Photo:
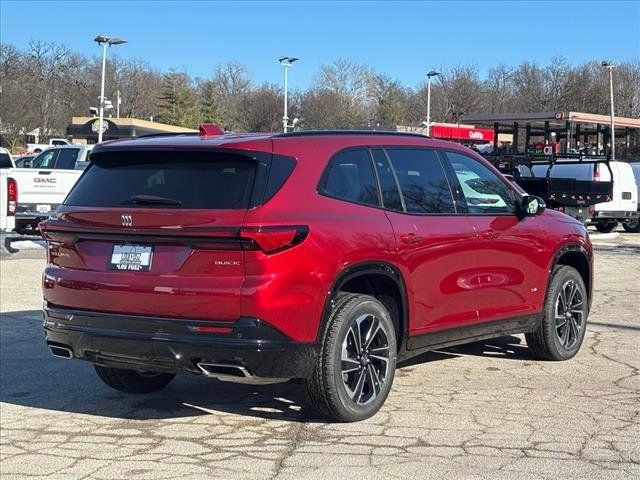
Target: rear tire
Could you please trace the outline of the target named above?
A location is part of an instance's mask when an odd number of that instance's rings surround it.
[[[596,230],[601,233],[609,233],[614,230],[617,226],[618,221],[598,221],[595,225]]]
[[[633,233],[639,233],[640,231],[640,217],[635,217],[634,219],[623,223],[623,227],[626,232]]]
[[[395,372],[397,357],[396,329],[387,308],[377,299],[368,295],[343,293],[338,298],[329,318],[322,340],[320,352],[313,375],[304,381],[305,390],[310,404],[320,415],[342,422],[351,422],[363,420],[375,414],[384,403],[391,388]]]
[[[127,393],[137,393],[135,394],[150,393],[162,389],[172,381],[175,376],[174,374],[146,372],[140,372],[131,370],[112,368],[95,365],[93,365],[99,377],[105,384],[114,389]]]
[[[583,341],[587,324],[588,310],[588,299],[585,285],[578,271],[571,267],[562,265],[555,268],[550,283],[545,301],[544,316],[536,331],[525,334],[527,344],[534,355],[540,359],[557,361],[568,360],[577,354]]]

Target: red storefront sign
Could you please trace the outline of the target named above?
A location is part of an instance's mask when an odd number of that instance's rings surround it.
[[[493,141],[493,131],[488,129],[482,129],[466,127],[435,125],[431,126],[431,136],[437,138],[464,141],[491,142]]]

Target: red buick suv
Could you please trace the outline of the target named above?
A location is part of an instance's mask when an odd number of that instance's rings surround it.
[[[58,210],[39,227],[48,245],[48,264],[43,274],[45,342],[54,356],[92,361],[100,378],[109,386],[125,392],[142,393],[164,388],[178,372],[239,381],[301,378],[311,405],[322,415],[340,421],[357,421],[371,416],[382,406],[391,388],[397,362],[427,350],[509,334],[524,333],[530,350],[541,359],[564,360],[575,356],[583,341],[592,293],[592,248],[585,226],[566,215],[546,208],[540,198],[525,194],[476,153],[463,146],[415,134],[339,131],[274,134],[224,134],[216,126],[204,125],[198,135],[154,136],[102,143],[94,148],[89,166]]]

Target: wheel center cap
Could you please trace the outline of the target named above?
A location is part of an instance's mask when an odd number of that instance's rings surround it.
[[[365,353],[363,353],[360,359],[361,364],[364,366],[365,366],[370,363],[370,360],[367,354]]]

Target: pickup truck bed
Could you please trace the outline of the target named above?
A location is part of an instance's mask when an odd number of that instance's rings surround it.
[[[527,177],[515,177],[515,181],[529,194],[542,197],[550,207],[554,208],[564,206],[593,205],[609,201],[611,197],[613,189],[613,182],[607,181],[595,181],[579,180],[571,178],[549,178]]]

